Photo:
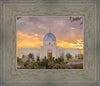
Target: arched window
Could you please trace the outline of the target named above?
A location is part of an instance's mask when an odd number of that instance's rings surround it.
[[[77,58],[77,55],[75,55],[75,58]]]
[[[23,53],[22,59],[23,58],[25,57]]]

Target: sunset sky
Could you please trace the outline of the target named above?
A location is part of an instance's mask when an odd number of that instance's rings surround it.
[[[83,50],[83,24],[79,24],[84,20],[82,19],[78,21],[70,22],[72,21],[68,18],[70,17],[22,17],[18,19],[17,20],[17,57],[18,55],[18,49],[21,48],[38,48],[43,45],[43,39],[45,35],[49,32],[49,25],[51,28],[51,33],[53,33],[56,37],[57,42],[57,46],[59,46],[63,48],[81,48],[79,49]]]

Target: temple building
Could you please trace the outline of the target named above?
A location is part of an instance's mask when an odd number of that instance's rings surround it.
[[[62,58],[66,60],[66,56],[68,53],[72,55],[73,59],[78,59],[78,55],[81,54],[81,49],[75,48],[61,48],[58,46],[57,45],[56,38],[54,34],[53,33],[52,34],[50,30],[49,33],[47,33],[44,37],[43,42],[43,46],[40,46],[40,48],[20,48],[19,51],[19,58],[23,58],[25,56],[29,55],[30,53],[33,54],[35,61],[38,57],[40,60],[46,56],[48,59],[51,55],[51,57],[58,58]]]

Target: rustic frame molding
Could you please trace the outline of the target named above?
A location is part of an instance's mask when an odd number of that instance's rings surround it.
[[[100,84],[99,81],[99,71],[100,73],[99,66],[99,22],[99,13],[98,9],[99,9],[97,1],[73,1],[51,1],[53,2],[47,1],[3,1],[2,4],[2,11],[1,9],[2,15],[2,19],[1,26],[2,24],[1,31],[2,35],[1,36],[2,43],[1,44],[1,66],[2,72],[1,70],[2,75],[1,80],[2,78],[2,84],[6,85],[9,84],[13,84],[26,85],[24,84],[31,85],[50,85],[48,84],[57,85],[75,85],[73,84],[80,85],[88,85],[86,84],[95,85]],[[47,69],[37,69],[31,70],[33,69],[16,70],[16,16],[84,16],[84,68],[83,70],[79,69],[78,70],[74,69],[69,70],[67,69],[58,69],[60,70],[55,69],[51,70]]]

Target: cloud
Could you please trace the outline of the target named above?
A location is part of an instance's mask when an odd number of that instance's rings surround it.
[[[81,23],[79,21],[77,22],[73,22],[72,24],[68,17],[23,17],[17,21],[17,30],[22,32],[24,33],[33,34],[35,33],[41,35],[41,40],[42,40],[45,34],[49,32],[49,26],[51,26],[51,32],[54,33],[58,40],[61,40],[62,39],[66,41],[73,41],[71,40],[75,39],[79,38],[77,39],[83,38],[83,33],[82,29],[83,31],[83,26],[79,24]],[[66,37],[68,38],[65,38]]]
[[[21,48],[38,48],[43,45],[43,41],[41,41],[39,37],[41,35],[37,34],[34,34],[30,35],[26,33],[23,33],[18,31],[17,34],[17,56],[18,54],[18,49]],[[69,42],[62,40],[57,40],[57,46],[61,47],[62,48],[78,48],[83,49],[83,40],[81,39],[77,40],[75,40],[71,42]]]
[[[43,46],[43,41],[41,41],[38,34],[34,34],[30,35],[26,33],[23,33],[18,31],[17,34],[17,56],[18,54],[18,49],[21,48],[39,48],[42,44]]]
[[[83,49],[83,40],[79,39],[80,40],[75,40],[72,42],[67,42],[62,40],[58,40],[57,43],[58,46],[62,48],[76,48]]]
[[[43,46],[43,39],[46,33],[47,34],[49,31],[49,26],[51,26],[51,32],[56,36],[57,44],[58,46],[66,48],[78,48],[82,49],[83,45],[82,47],[83,39],[83,25],[80,25],[80,22],[82,21],[76,21],[71,23],[71,20],[70,22],[69,17],[23,17],[18,20],[17,21],[17,47],[18,49],[22,47],[33,47],[31,48],[35,47],[39,48],[42,44]],[[81,43],[79,43],[78,39],[79,41],[80,39]],[[78,45],[81,45],[79,48]]]

